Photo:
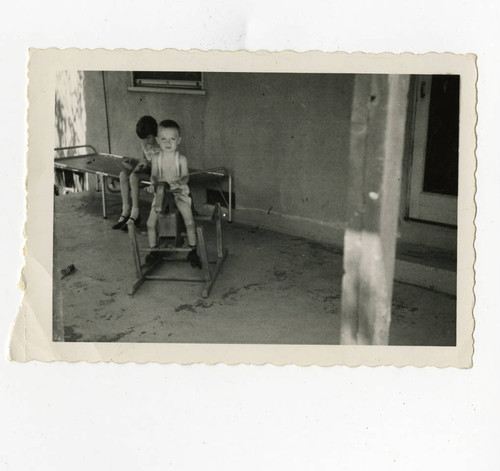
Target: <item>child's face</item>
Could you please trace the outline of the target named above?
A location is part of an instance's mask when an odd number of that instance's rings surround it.
[[[161,150],[167,152],[175,152],[177,149],[181,141],[181,138],[177,129],[173,128],[166,128],[160,127],[158,130],[158,134],[157,141],[159,145]]]

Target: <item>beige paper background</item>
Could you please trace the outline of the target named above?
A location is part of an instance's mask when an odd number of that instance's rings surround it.
[[[286,52],[274,53],[177,51],[173,50],[155,51],[154,50],[31,50],[29,63],[28,114],[29,139],[28,162],[28,195],[26,237],[25,297],[14,328],[10,348],[10,357],[16,361],[43,360],[137,362],[183,363],[271,364],[372,366],[381,365],[446,366],[471,367],[473,346],[473,268],[475,165],[476,79],[475,56],[444,54],[356,54],[310,52],[304,53]],[[457,289],[457,347],[310,346],[185,344],[73,343],[52,342],[52,312],[51,297],[46,294],[52,292],[52,216],[52,210],[54,78],[56,70],[108,70],[157,69],[159,63],[166,63],[172,68],[187,70],[355,73],[412,74],[462,74],[460,123],[459,214]]]

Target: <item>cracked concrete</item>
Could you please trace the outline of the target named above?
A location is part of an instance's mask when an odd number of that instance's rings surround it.
[[[126,294],[135,277],[129,238],[126,233],[111,230],[111,226],[120,213],[119,194],[108,195],[108,220],[101,217],[100,193],[81,193],[55,197],[54,266],[54,312],[63,319],[65,342],[159,342],[186,343],[339,344],[342,265],[342,248],[324,245],[301,238],[235,223],[223,225],[223,236],[229,255],[208,299],[201,298],[202,283],[146,281],[133,297]],[[411,285],[395,282],[394,290],[390,345],[455,345],[455,297]],[[157,271],[190,276],[195,274],[187,262],[171,264],[167,261]],[[207,225],[206,233],[210,259],[214,257],[214,229]],[[76,266],[76,272],[60,280],[60,270],[71,263]],[[146,245],[145,227],[141,226],[140,243]],[[148,214],[147,200],[140,209],[144,217]]]

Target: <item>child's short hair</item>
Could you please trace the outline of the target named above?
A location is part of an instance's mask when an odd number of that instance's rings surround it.
[[[180,127],[179,125],[176,121],[168,119],[160,122],[159,127],[166,128],[172,128],[177,129],[177,130],[180,136],[181,133]]]
[[[151,135],[157,137],[157,132],[158,126],[157,122],[153,117],[149,116],[142,116],[138,121],[136,125],[136,133],[140,139],[144,139]]]

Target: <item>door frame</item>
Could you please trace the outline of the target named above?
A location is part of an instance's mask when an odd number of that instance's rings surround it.
[[[408,214],[411,219],[457,226],[457,197],[427,192],[423,191],[428,126],[432,79],[432,75],[416,75],[413,100],[414,105],[413,128],[413,141],[410,170],[409,187],[409,197]]]

